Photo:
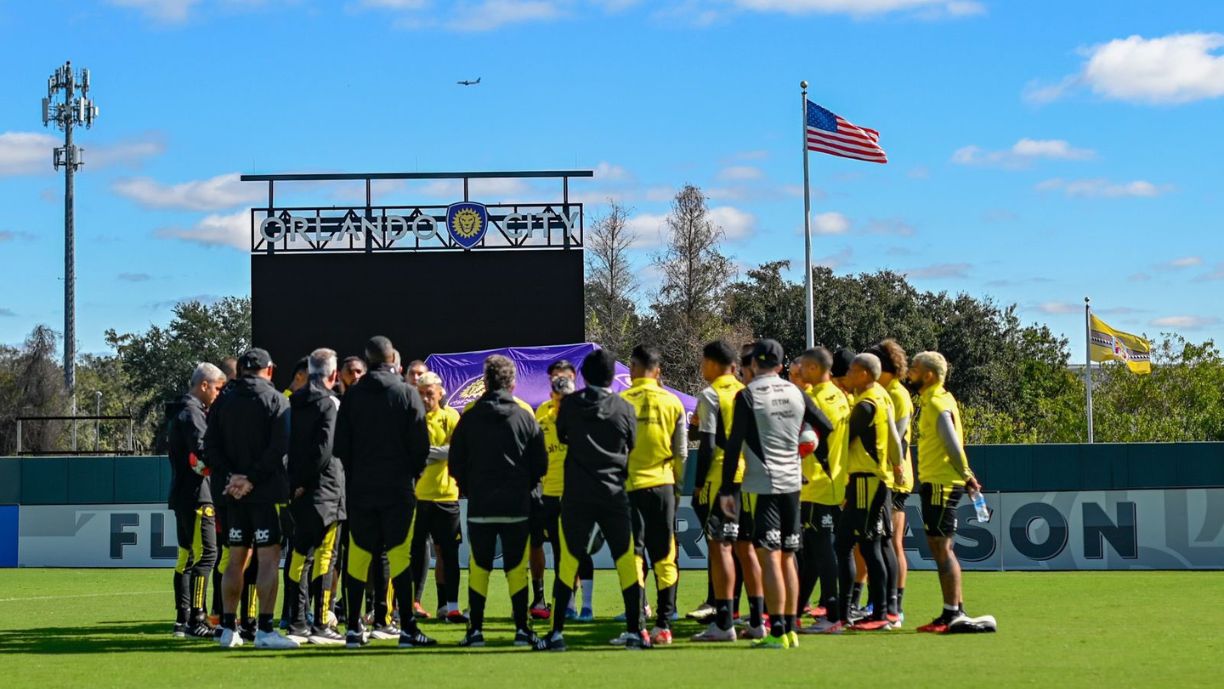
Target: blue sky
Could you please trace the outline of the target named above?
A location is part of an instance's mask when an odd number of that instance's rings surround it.
[[[1224,3],[1204,1],[1082,3],[986,0],[484,0],[450,3],[425,0],[83,0],[0,4],[0,224],[0,342],[16,343],[38,322],[62,328],[62,179],[49,166],[56,133],[39,126],[46,77],[67,58],[92,70],[98,126],[79,135],[86,162],[77,184],[78,336],[81,351],[104,352],[103,331],[163,324],[176,300],[248,293],[245,210],[259,201],[263,189],[235,181],[239,172],[400,171],[593,168],[598,177],[572,185],[594,217],[599,200],[613,195],[632,209],[645,301],[653,284],[648,264],[671,193],[686,182],[702,186],[729,238],[727,249],[741,267],[779,258],[802,264],[800,79],[811,81],[811,99],[850,120],[879,130],[891,162],[886,167],[814,154],[811,159],[816,260],[843,272],[898,269],[924,289],[966,292],[1020,305],[1025,322],[1043,322],[1071,338],[1073,359],[1083,359],[1082,297],[1089,294],[1108,323],[1136,332],[1176,331],[1196,341],[1224,335],[1224,227],[1224,136]],[[384,201],[445,203],[457,199],[450,186],[415,184],[379,190]],[[299,198],[323,204],[358,198],[356,187],[306,187]],[[480,190],[487,202],[532,196],[530,188],[503,183]],[[477,88],[454,85],[480,76]]]

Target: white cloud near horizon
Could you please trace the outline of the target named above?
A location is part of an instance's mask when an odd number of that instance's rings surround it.
[[[214,211],[227,210],[242,205],[248,205],[265,197],[267,191],[259,185],[239,181],[240,173],[232,172],[206,179],[167,185],[146,177],[120,179],[113,182],[112,189],[118,194],[133,201],[146,208],[168,208],[201,211]]]
[[[964,146],[953,153],[952,162],[960,165],[992,167],[1007,169],[1021,169],[1030,167],[1038,160],[1084,161],[1096,158],[1096,152],[1090,149],[1073,147],[1068,141],[1060,139],[1039,139],[1021,138],[1008,149],[992,151],[974,145]]]
[[[1172,185],[1159,185],[1143,180],[1136,180],[1128,182],[1113,182],[1102,178],[1074,180],[1066,180],[1059,177],[1039,182],[1035,188],[1039,191],[1062,191],[1067,197],[1078,198],[1153,198],[1174,190]]]

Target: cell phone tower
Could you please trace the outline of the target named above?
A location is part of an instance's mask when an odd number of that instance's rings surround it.
[[[57,171],[62,167],[65,172],[65,262],[64,285],[65,290],[64,367],[66,388],[72,397],[73,415],[76,415],[75,374],[76,340],[75,335],[75,249],[74,226],[74,173],[83,163],[82,150],[73,143],[73,131],[76,126],[92,127],[98,115],[98,108],[90,97],[90,72],[85,68],[74,73],[70,60],[57,69],[47,80],[47,97],[42,99],[42,117],[44,126],[54,125],[65,133],[65,145],[54,149],[53,166]],[[74,447],[75,451],[75,427],[74,423]]]

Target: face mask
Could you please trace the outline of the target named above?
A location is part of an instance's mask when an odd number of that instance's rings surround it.
[[[575,381],[565,376],[556,376],[551,379],[551,388],[553,392],[562,395],[569,395],[575,391]]]

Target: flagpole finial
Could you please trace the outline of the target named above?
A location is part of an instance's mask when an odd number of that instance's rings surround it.
[[[806,90],[808,87],[808,83],[805,79],[800,82],[801,89]]]
[[[1086,305],[1090,304],[1091,298],[1086,296],[1085,298],[1084,296],[1084,301]]]

